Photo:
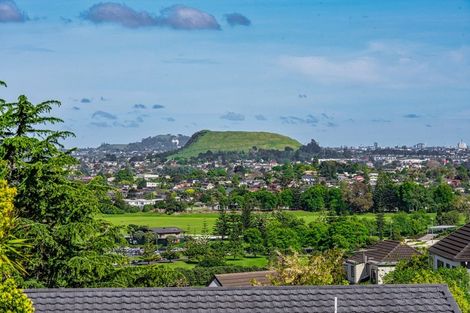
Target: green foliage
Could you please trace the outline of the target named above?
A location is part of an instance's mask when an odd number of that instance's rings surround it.
[[[348,251],[353,251],[359,248],[364,246],[368,243],[369,235],[369,231],[361,221],[357,219],[353,218],[347,219],[340,219],[332,223],[329,227],[328,234],[327,247],[333,247]]]
[[[298,251],[301,247],[300,239],[297,233],[294,229],[289,228],[278,225],[269,225],[267,231],[266,240],[267,244],[267,248],[271,251],[280,250],[278,251],[286,252],[290,250]]]
[[[470,277],[466,268],[462,267],[454,268],[440,268],[437,270],[432,270],[426,255],[420,257],[416,257],[408,261],[403,261],[399,263],[394,271],[385,276],[384,281],[387,284],[447,284],[458,305],[463,313],[470,313],[470,296],[469,292],[470,282]]]
[[[99,281],[103,272],[113,266],[110,260],[115,258],[111,251],[122,237],[119,230],[95,218],[100,206],[95,183],[87,184],[69,179],[72,166],[76,164],[76,160],[70,156],[70,151],[64,151],[60,143],[63,139],[74,135],[70,132],[47,130],[47,125],[62,123],[60,119],[48,115],[53,107],[61,104],[56,101],[48,101],[37,104],[31,104],[25,96],[20,96],[17,102],[0,104],[0,156],[3,161],[3,175],[17,191],[18,195],[14,203],[19,216],[19,224],[17,235],[28,240],[31,245],[27,251],[30,256],[25,263],[27,274],[25,280],[37,281],[48,287],[79,287],[89,284],[92,277]]]
[[[400,206],[399,199],[400,201],[398,188],[392,180],[389,174],[385,173],[380,173],[378,177],[377,183],[374,190],[373,195],[374,209],[378,212],[383,212],[392,211]]]
[[[446,211],[450,209],[452,207],[455,197],[455,195],[452,188],[448,184],[442,183],[441,183],[432,190],[432,196],[435,206],[437,210],[442,210]]]
[[[177,270],[162,266],[151,266],[146,270],[146,274],[136,279],[135,284],[136,287],[176,287],[187,286],[188,282],[185,276]]]
[[[134,176],[132,170],[128,167],[125,168],[120,170],[115,174],[116,182],[128,183],[132,183],[134,179]]]
[[[460,213],[455,210],[451,210],[453,211],[446,212],[442,212],[438,211],[438,213],[436,217],[436,222],[440,225],[458,225],[460,221]]]
[[[256,228],[249,228],[244,231],[244,237],[245,247],[246,251],[256,257],[256,256],[264,253],[265,252],[264,243],[260,230]]]
[[[403,212],[398,213],[392,216],[392,232],[391,237],[395,239],[399,239],[405,236],[411,236],[424,233],[426,232],[428,227],[432,224],[432,220],[426,213],[422,211],[418,211],[411,214],[407,214]]]
[[[337,177],[338,168],[337,167],[337,163],[334,161],[325,161],[327,162],[322,162],[319,166],[319,172],[322,177],[324,177],[329,180],[336,179]]]
[[[0,281],[0,312],[9,313],[34,313],[33,303],[17,286],[13,279],[8,279],[4,281]]]
[[[318,251],[322,251],[328,248],[328,244],[327,240],[328,234],[328,225],[324,223],[311,223],[308,228],[303,237],[302,235],[303,246],[313,248]]]
[[[316,253],[309,257],[307,261],[303,260],[297,253],[284,255],[279,252],[271,268],[277,273],[271,277],[273,285],[281,286],[298,285],[346,285],[343,263],[343,254],[340,250],[334,249],[320,253]]]
[[[278,203],[280,207],[289,208],[293,208],[294,206],[294,193],[292,189],[288,188],[284,189],[278,193]]]
[[[278,200],[277,196],[273,193],[266,190],[262,190],[251,193],[254,199],[255,197],[258,207],[262,210],[271,210],[275,209],[278,205]]]
[[[325,208],[325,201],[328,191],[324,185],[318,184],[309,188],[301,194],[301,207],[308,211],[318,211]]]
[[[409,212],[429,209],[432,203],[432,200],[429,193],[424,186],[421,185],[414,182],[409,182],[409,181],[404,183],[399,187],[399,191],[401,203],[401,207],[405,212]]]
[[[348,188],[342,190],[345,194],[345,198],[347,202],[351,208],[354,212],[367,212],[373,207],[372,193],[369,185],[363,182],[356,181]]]
[[[379,237],[380,240],[383,240],[385,232],[385,219],[383,211],[376,214],[376,221],[377,233]]]
[[[7,184],[7,182],[2,180],[0,183],[0,274],[0,280],[10,275],[15,271],[24,273],[24,269],[20,262],[24,259],[23,250],[28,247],[24,240],[16,237],[14,233],[17,222],[14,215],[14,208],[13,203],[16,192],[16,188],[10,188]]]
[[[203,238],[198,239],[188,238],[187,239],[185,243],[185,249],[183,253],[187,258],[189,262],[199,263],[200,262],[206,257],[209,251],[209,244],[207,240]]]

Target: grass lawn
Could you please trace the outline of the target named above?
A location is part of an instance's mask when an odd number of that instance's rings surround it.
[[[153,227],[178,227],[191,234],[198,234],[202,233],[203,226],[206,221],[209,232],[212,231],[218,215],[215,213],[191,213],[175,214],[171,215],[154,213],[125,213],[127,214],[101,215],[99,217],[110,222],[115,225],[120,225],[120,226],[132,224]]]
[[[268,264],[268,259],[265,257],[245,257],[245,258],[233,260],[229,258],[227,260],[227,265],[232,265],[248,267],[254,267],[252,266],[261,267],[266,267]],[[184,261],[174,261],[176,262],[168,263],[164,263],[163,265],[174,268],[184,268],[189,269],[194,268],[197,264],[187,263]]]
[[[265,257],[245,257],[245,258],[237,260],[233,260],[229,258],[227,260],[227,264],[230,265],[235,265],[249,267],[255,266],[258,267],[266,267],[268,264],[268,259]]]
[[[205,222],[210,233],[213,229],[219,213],[183,213],[170,215],[148,212],[146,213],[132,213],[109,215],[99,215],[99,217],[108,221],[115,225],[128,225],[130,224],[143,225],[151,227],[178,227],[190,234],[201,234]],[[296,211],[289,212],[305,220],[307,224],[316,221],[320,214],[316,212]],[[358,217],[371,220],[375,218],[375,213],[367,213],[365,214],[357,214]],[[390,220],[394,213],[386,213],[385,218],[386,222]],[[429,213],[434,218],[436,213]]]

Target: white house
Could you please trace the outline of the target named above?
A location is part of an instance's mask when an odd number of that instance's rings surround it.
[[[432,259],[434,268],[444,267],[451,268],[461,266],[466,267],[470,273],[470,222],[450,234],[435,244],[429,249],[429,253]]]
[[[152,200],[144,199],[124,199],[124,200],[128,205],[138,207],[143,207],[146,205],[153,205],[159,200],[155,199],[150,199]]]
[[[146,187],[149,188],[154,188],[158,186],[158,183],[154,182],[146,182]]]
[[[355,284],[365,281],[369,281],[374,284],[383,284],[383,279],[386,274],[394,270],[398,262],[405,259],[409,259],[413,256],[421,254],[418,251],[411,247],[398,241],[389,240],[385,240],[357,252],[345,261],[344,265],[347,273],[347,278],[350,283]]]

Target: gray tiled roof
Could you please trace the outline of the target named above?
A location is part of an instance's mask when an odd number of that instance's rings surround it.
[[[389,263],[398,262],[405,259],[409,259],[413,256],[421,254],[417,250],[409,246],[398,241],[390,240],[385,240],[377,243],[373,245],[366,247],[364,252],[357,252],[347,260],[358,263],[362,263],[364,259],[363,256],[366,255],[369,261],[382,262]]]
[[[161,227],[157,228],[151,228],[151,229],[154,233],[161,234],[176,234],[185,232],[181,229],[177,227]]]
[[[429,250],[432,253],[446,258],[451,260],[460,261],[470,261],[470,223],[468,223],[441,240],[432,246]]]
[[[361,286],[318,286],[272,287],[221,288],[140,288],[118,289],[34,289],[25,291],[32,300],[36,309],[36,313],[73,312],[146,312],[187,313],[309,313],[321,312],[328,313],[334,312],[334,298],[337,297],[338,307],[338,313],[379,312],[387,313],[394,312],[460,313],[446,285],[363,285]]]

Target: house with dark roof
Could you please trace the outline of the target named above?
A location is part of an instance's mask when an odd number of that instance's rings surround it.
[[[57,313],[61,312],[76,313],[93,312],[97,313],[122,312],[133,312],[148,313],[152,312],[179,313],[283,313],[287,312],[306,313],[338,313],[347,312],[351,313],[368,312],[373,313],[384,312],[407,313],[413,312],[432,313],[461,313],[446,285],[355,285],[351,286],[316,286],[219,288],[131,288],[123,289],[119,288],[111,289],[36,289],[24,290],[32,301],[37,313]]]
[[[157,238],[160,239],[165,239],[169,236],[171,236],[180,237],[184,232],[183,230],[177,227],[159,227],[157,228],[151,228],[151,231],[156,234]]]
[[[271,281],[270,277],[275,275],[275,271],[257,271],[253,272],[246,272],[223,274],[216,274],[212,280],[207,287],[249,287],[254,285],[254,283],[259,285],[266,286],[271,285]]]
[[[442,267],[452,268],[454,267],[463,266],[470,270],[470,222],[450,234],[429,248],[429,253],[433,262],[433,266],[435,269]]]
[[[411,247],[398,241],[390,240],[384,240],[368,247],[365,249],[357,252],[346,260],[344,264],[348,281],[353,284],[369,280],[372,284],[382,284],[384,276],[395,269],[395,267],[399,261],[409,259],[414,256],[420,254],[418,251]]]
[[[171,236],[174,238],[176,243],[179,243],[182,237],[183,237],[184,231],[181,229],[177,227],[160,227],[156,228],[151,228],[150,230],[155,234],[156,238],[156,242],[157,244],[161,244],[166,246],[168,244],[168,240]]]

